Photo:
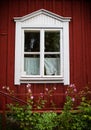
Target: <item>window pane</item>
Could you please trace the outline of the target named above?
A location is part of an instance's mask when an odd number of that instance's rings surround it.
[[[60,50],[60,31],[45,31],[45,52],[59,52]]]
[[[30,32],[25,32],[25,42],[24,51],[27,52],[39,52],[40,50],[40,32],[38,31],[32,31]]]
[[[60,55],[45,55],[44,66],[44,74],[47,75],[55,75],[53,76],[57,75],[60,75]]]
[[[40,59],[39,55],[25,55],[24,60],[24,71],[25,71],[27,75],[39,75],[40,73]]]

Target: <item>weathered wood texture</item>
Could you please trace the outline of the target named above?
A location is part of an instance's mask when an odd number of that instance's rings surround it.
[[[10,88],[15,90],[17,94],[25,93],[26,91],[26,85],[14,86],[14,74],[15,44],[15,24],[13,19],[14,17],[23,16],[39,9],[43,8],[58,14],[58,15],[70,17],[72,18],[70,24],[70,83],[73,83],[77,85],[78,89],[82,89],[86,84],[91,83],[91,35],[91,1],[85,0],[4,0],[0,1],[0,88],[2,91],[2,86],[10,86]],[[45,87],[51,88],[54,85],[57,87],[56,93],[55,100],[59,106],[64,103],[64,97],[59,95],[64,93],[65,92],[65,88],[62,84],[32,84],[32,87],[33,93],[38,95],[39,93],[44,91]],[[3,103],[3,99],[1,104],[0,108],[1,107]]]

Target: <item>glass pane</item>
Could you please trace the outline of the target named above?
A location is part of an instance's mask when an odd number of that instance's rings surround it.
[[[25,55],[24,60],[24,71],[25,71],[27,75],[39,75],[40,73],[40,59],[39,55]]]
[[[60,31],[45,31],[45,52],[59,52],[60,50]]]
[[[55,75],[53,76],[57,75],[60,75],[60,55],[52,55],[48,56],[50,55],[45,55],[44,64],[44,74],[47,75],[53,75],[51,76]]]
[[[25,42],[24,51],[27,52],[39,52],[40,50],[40,32],[38,31],[32,31],[30,32],[25,32]]]

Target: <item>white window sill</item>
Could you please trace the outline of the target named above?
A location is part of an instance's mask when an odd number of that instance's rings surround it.
[[[20,83],[64,83],[64,81],[63,77],[50,77],[46,78],[48,77],[42,77],[44,78],[40,77],[34,77],[36,78],[32,77],[21,77],[20,79]]]

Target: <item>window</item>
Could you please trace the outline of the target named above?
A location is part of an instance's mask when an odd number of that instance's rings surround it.
[[[51,77],[61,76],[62,72],[61,67],[61,38],[60,40],[61,34],[61,30],[42,29],[40,30],[24,30],[24,61],[24,71],[26,75],[35,76],[46,77],[50,76]]]
[[[69,84],[69,24],[70,18],[64,18],[46,10],[42,9],[28,15],[21,17],[14,18],[16,24],[15,51],[15,84],[26,83],[60,83]]]

